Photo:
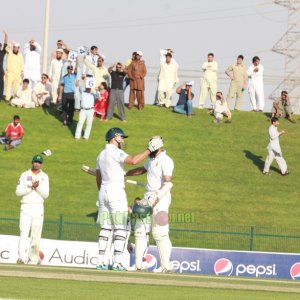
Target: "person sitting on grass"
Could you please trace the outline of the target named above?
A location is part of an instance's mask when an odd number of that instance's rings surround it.
[[[194,95],[191,90],[194,83],[193,81],[192,81],[181,84],[176,90],[176,93],[179,94],[179,98],[177,103],[173,110],[174,112],[182,114],[186,114],[188,118],[192,118],[192,106],[193,108],[192,102]]]
[[[225,100],[223,95],[222,92],[217,92],[216,96],[216,100],[215,104],[214,113],[215,118],[214,122],[217,123],[221,123],[223,116],[227,117],[227,121],[226,119],[225,123],[231,123],[231,113],[228,107],[226,100]]]
[[[18,90],[15,97],[11,100],[10,105],[12,106],[28,108],[33,108],[35,107],[35,103],[32,100],[32,91],[30,87],[29,86],[29,80],[25,78],[22,85]]]
[[[292,117],[292,109],[289,96],[287,91],[282,91],[281,94],[281,98],[278,99],[273,102],[273,107],[271,113],[271,118],[276,117],[279,119],[281,117],[286,118],[292,123],[296,123],[296,122]]]
[[[18,145],[21,144],[21,141],[24,135],[24,129],[20,123],[20,117],[16,114],[13,118],[13,122],[7,125],[6,129],[5,130],[5,136],[0,137],[0,144],[6,144],[4,150],[10,150],[14,148]]]

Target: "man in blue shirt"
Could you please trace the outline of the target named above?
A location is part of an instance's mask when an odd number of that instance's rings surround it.
[[[194,95],[191,91],[191,89],[193,84],[192,80],[191,82],[187,82],[182,84],[176,89],[176,93],[179,94],[179,99],[173,111],[177,113],[184,114],[186,114],[188,118],[191,118],[192,116],[192,101],[194,97]],[[185,89],[184,87],[185,85]]]
[[[66,125],[70,125],[73,121],[74,111],[75,101],[75,97],[74,97],[76,89],[77,66],[77,63],[74,72],[73,71],[73,66],[71,65],[70,64],[67,68],[67,74],[66,74],[62,77],[60,89],[60,95],[58,99],[62,101],[63,111],[63,124]]]

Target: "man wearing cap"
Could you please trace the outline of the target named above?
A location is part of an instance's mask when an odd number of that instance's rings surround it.
[[[81,108],[79,114],[79,120],[77,124],[75,135],[75,140],[79,140],[81,137],[82,130],[85,120],[86,122],[86,127],[85,129],[83,138],[88,141],[92,127],[94,112],[94,97],[91,93],[91,88],[87,85],[85,90],[86,91],[81,93]]]
[[[59,85],[61,77],[61,73],[63,65],[63,58],[62,58],[64,53],[63,49],[57,49],[55,53],[56,54],[55,58],[52,59],[50,66],[49,74],[49,78],[51,83],[52,95],[52,100],[54,104],[56,104],[58,99],[58,93]]]
[[[62,58],[63,60],[67,60],[68,59],[68,55],[70,51],[70,48],[68,46],[63,40],[59,39],[57,42],[57,48],[54,52],[53,51],[51,55],[52,59],[55,59],[56,57],[56,52],[58,49],[62,50]]]
[[[172,62],[172,54],[167,52],[165,62],[161,62],[158,77],[158,96],[159,106],[161,106],[165,105],[165,107],[169,108],[172,102],[172,94],[176,84],[177,84],[178,80],[178,65]]]
[[[174,108],[174,112],[182,114],[186,114],[188,118],[192,118],[192,108],[193,106],[192,101],[194,97],[194,93],[192,93],[192,87],[194,83],[193,81],[189,81],[180,85],[176,90],[176,92],[179,96],[178,102]]]
[[[131,109],[133,108],[135,101],[136,97],[137,98],[138,106],[138,110],[142,110],[144,106],[144,90],[145,88],[144,79],[147,73],[147,70],[144,61],[140,59],[143,55],[142,51],[137,51],[136,54],[136,59],[128,66],[127,71],[128,78],[130,79],[130,92],[128,108]]]
[[[70,64],[67,68],[67,74],[64,75],[61,80],[61,83],[59,95],[59,101],[61,100],[62,101],[63,111],[63,124],[66,125],[70,125],[73,121],[74,112],[75,106],[75,98],[77,71],[77,62],[73,73],[73,66],[71,65]]]
[[[2,43],[0,43],[0,101],[4,98],[3,94],[4,90],[4,70],[3,68],[4,58],[6,54],[6,49],[8,41],[8,36],[6,32],[4,31],[3,30],[4,36],[4,40],[3,49],[2,47]]]
[[[22,173],[18,182],[16,190],[16,195],[23,198],[21,199],[20,220],[19,224],[20,232],[20,236],[18,248],[18,257],[17,264],[24,264],[28,263],[33,264],[40,264],[39,251],[39,246],[42,232],[44,216],[44,200],[48,198],[49,194],[49,180],[48,175],[41,170],[43,162],[43,157],[40,155],[34,155],[31,169]],[[28,237],[30,237],[30,245],[28,249]]]
[[[13,122],[7,125],[6,129],[5,130],[5,135],[4,137],[0,137],[0,144],[6,144],[5,149],[5,150],[9,150],[14,149],[17,145],[21,144],[21,141],[24,135],[24,129],[22,125],[20,123],[20,117],[16,114],[13,118]]]
[[[32,38],[29,42],[25,44],[24,50],[25,60],[24,73],[24,77],[30,80],[30,85],[33,90],[36,84],[40,79],[41,74],[40,65],[40,58],[42,49],[40,45],[36,42],[34,38]]]
[[[138,154],[134,155],[129,155],[122,150],[125,140],[128,136],[124,133],[122,129],[114,127],[108,130],[105,137],[107,144],[104,149],[97,158],[96,163],[96,180],[99,191],[99,218],[100,228],[98,247],[99,245],[99,253],[97,267],[98,270],[108,270],[110,259],[109,255],[112,243],[114,246],[114,262],[112,268],[114,270],[121,271],[125,270],[123,253],[126,248],[130,230],[128,222],[128,205],[125,191],[124,178],[124,164],[135,165],[147,158],[150,153],[154,152],[164,145],[161,140],[151,139],[148,144],[146,149]]]
[[[232,99],[236,96],[236,101],[234,107],[235,110],[240,110],[242,95],[243,91],[246,87],[248,78],[247,71],[245,66],[243,63],[244,58],[242,54],[237,57],[237,61],[236,64],[233,64],[228,67],[225,72],[228,77],[229,77],[231,81],[229,89],[226,100],[229,108],[230,108]]]
[[[216,99],[217,87],[217,77],[218,65],[216,61],[214,61],[214,55],[213,53],[209,53],[207,57],[207,61],[203,63],[202,67],[203,75],[200,92],[199,101],[199,109],[203,109],[208,92],[210,92],[210,97],[212,108],[214,108],[214,104]]]
[[[6,59],[5,85],[5,100],[8,101],[11,99],[11,90],[13,90],[13,96],[15,96],[18,89],[21,84],[23,78],[24,68],[24,60],[22,55],[19,50],[20,50],[20,44],[17,42],[13,41],[12,44],[7,46],[6,49],[7,56]]]

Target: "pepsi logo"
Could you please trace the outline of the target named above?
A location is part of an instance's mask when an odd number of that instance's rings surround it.
[[[231,261],[225,258],[221,258],[216,261],[214,267],[214,271],[216,275],[230,276],[232,274],[233,270],[233,265]]]
[[[157,261],[156,257],[151,254],[147,254],[146,256],[146,260],[149,272],[150,271],[151,271],[157,268]]]
[[[300,280],[300,262],[296,262],[298,263],[293,264],[290,270],[290,275],[293,280]]]

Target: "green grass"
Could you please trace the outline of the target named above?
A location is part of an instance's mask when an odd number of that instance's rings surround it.
[[[60,214],[64,214],[65,220],[93,224],[92,214],[96,212],[97,189],[94,178],[79,171],[82,164],[94,166],[97,155],[105,145],[104,136],[109,127],[120,126],[129,136],[126,152],[134,154],[144,149],[150,136],[160,133],[165,139],[165,147],[175,163],[173,182],[171,213],[193,213],[193,223],[172,224],[172,228],[196,229],[214,231],[238,231],[246,235],[198,234],[171,233],[175,245],[231,249],[248,249],[250,226],[255,226],[259,232],[300,236],[299,228],[300,222],[298,214],[300,207],[298,186],[300,182],[300,172],[298,154],[300,146],[299,131],[299,123],[294,125],[282,119],[280,127],[288,133],[281,138],[282,149],[292,175],[285,177],[280,176],[275,162],[272,177],[262,177],[261,170],[266,154],[268,123],[264,114],[243,112],[233,113],[233,124],[214,124],[206,111],[195,110],[196,115],[191,119],[173,113],[168,110],[149,106],[142,111],[126,110],[128,123],[124,124],[117,119],[107,122],[95,121],[89,142],[82,140],[75,142],[71,130],[61,125],[56,111],[47,112],[40,109],[29,110],[13,108],[2,102],[0,102],[0,128],[4,128],[14,114],[20,114],[26,132],[22,145],[12,151],[0,153],[0,186],[1,192],[0,217],[19,218],[19,199],[15,195],[15,187],[21,173],[30,167],[31,158],[36,153],[49,148],[54,154],[45,158],[44,169],[50,177],[50,196],[46,204],[46,220],[58,220]],[[254,250],[295,251],[299,248],[299,239],[269,238],[257,237]],[[144,189],[138,186],[127,185],[126,189],[129,202],[136,196],[142,196]],[[82,239],[91,240],[98,229],[84,228]],[[55,238],[57,234],[57,225],[45,225],[45,232]],[[17,231],[17,224],[1,222],[1,233],[10,232],[8,226],[13,226],[13,231]],[[145,181],[144,176],[138,180]]]

